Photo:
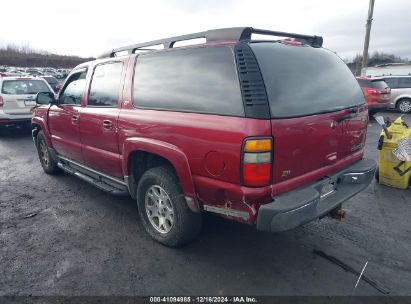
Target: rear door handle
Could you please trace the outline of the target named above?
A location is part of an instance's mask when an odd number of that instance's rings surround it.
[[[112,122],[108,120],[104,120],[103,123],[103,128],[107,130],[112,130]]]
[[[74,124],[78,124],[79,116],[77,115],[72,115],[71,120],[73,125]]]

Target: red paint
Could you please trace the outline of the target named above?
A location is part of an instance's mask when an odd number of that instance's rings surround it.
[[[362,158],[367,124],[366,106],[362,108],[350,118],[337,123],[337,119],[348,114],[347,110],[298,118],[264,120],[214,115],[140,109],[134,108],[132,102],[132,83],[136,55],[115,60],[124,60],[123,77],[117,108],[95,108],[87,107],[87,89],[83,97],[81,105],[75,107],[62,105],[36,107],[32,122],[43,128],[48,144],[60,154],[120,180],[133,173],[128,168],[133,152],[142,151],[155,154],[168,160],[175,169],[184,194],[201,203],[220,206],[229,203],[233,209],[249,212],[249,223],[254,223],[259,205],[271,202],[272,196],[297,188],[345,167]],[[242,145],[247,137],[259,137],[272,138],[274,143],[272,164],[242,165],[241,161]],[[92,61],[88,65],[87,88],[90,84],[90,74],[96,64],[112,59]],[[241,182],[242,170],[252,179],[245,181],[250,185],[258,187],[245,187]],[[259,187],[262,178],[266,184],[268,175],[271,185]]]

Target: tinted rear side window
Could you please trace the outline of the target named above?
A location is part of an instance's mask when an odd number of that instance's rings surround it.
[[[244,109],[232,49],[227,47],[208,47],[204,48],[187,49],[151,54],[140,55],[137,60],[134,79],[134,103],[136,107],[144,108],[159,109],[188,112],[204,113],[237,116],[244,116]]]
[[[105,64],[99,65],[95,68],[90,88],[88,99],[88,106],[95,106],[110,107],[117,106],[117,104],[120,92],[120,88],[121,76],[123,64],[122,62],[111,62]]]
[[[250,44],[258,60],[262,73],[270,103],[271,116],[281,118],[303,116],[332,111],[364,103],[364,96],[357,81],[348,68],[340,58],[330,51],[322,48],[314,48],[306,46],[295,46],[269,42]]]

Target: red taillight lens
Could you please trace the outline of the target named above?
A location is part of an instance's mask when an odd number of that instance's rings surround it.
[[[252,187],[266,186],[269,182],[271,177],[271,163],[267,163],[269,164],[243,164],[243,181],[244,185]]]
[[[375,95],[380,94],[380,92],[374,89],[366,89],[366,92],[371,95]]]
[[[270,183],[271,179],[272,157],[272,139],[262,138],[264,139],[249,139],[244,142],[242,154],[242,161],[243,183],[245,186],[256,187],[266,186]]]
[[[3,107],[4,103],[2,96],[0,96],[0,107]]]

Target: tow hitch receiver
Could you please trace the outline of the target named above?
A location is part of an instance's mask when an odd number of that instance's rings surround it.
[[[341,204],[339,205],[328,213],[328,217],[335,219],[340,220],[344,219],[346,216],[346,211],[342,209],[342,205]]]

